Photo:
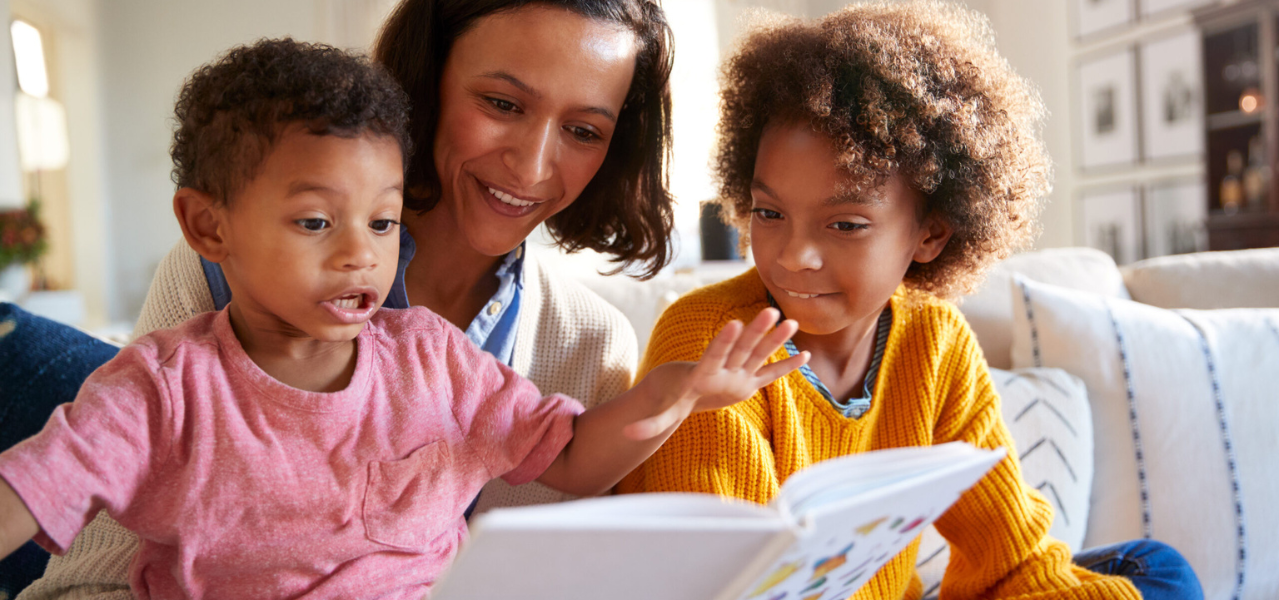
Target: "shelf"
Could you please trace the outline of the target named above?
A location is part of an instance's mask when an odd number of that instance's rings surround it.
[[[1259,124],[1263,122],[1264,109],[1250,113],[1246,113],[1240,110],[1211,114],[1206,116],[1207,127],[1209,131],[1213,131],[1248,125]]]

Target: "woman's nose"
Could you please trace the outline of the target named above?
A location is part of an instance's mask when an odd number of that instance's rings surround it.
[[[555,156],[558,127],[553,121],[548,120],[543,122],[532,123],[521,131],[511,148],[505,155],[506,166],[516,177],[520,186],[526,188],[533,186],[546,180],[551,176]]]

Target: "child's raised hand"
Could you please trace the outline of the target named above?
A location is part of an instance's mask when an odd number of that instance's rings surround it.
[[[798,330],[798,324],[792,320],[787,320],[773,328],[780,314],[775,308],[766,308],[744,329],[740,321],[731,321],[712,341],[698,363],[682,362],[667,363],[654,368],[645,378],[642,384],[661,386],[665,400],[654,415],[628,425],[623,431],[630,439],[641,440],[653,438],[684,419],[691,413],[722,408],[748,398],[759,389],[806,363],[810,357],[806,351],[778,362],[766,365],[766,360]]]

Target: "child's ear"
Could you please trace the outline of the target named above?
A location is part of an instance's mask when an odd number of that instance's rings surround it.
[[[225,259],[228,253],[223,235],[223,224],[226,214],[225,207],[216,202],[214,198],[207,193],[188,187],[177,189],[173,199],[173,209],[180,225],[185,239],[192,248],[205,259],[215,263],[220,263]]]
[[[931,262],[943,251],[953,232],[953,228],[946,221],[935,214],[930,214],[925,217],[920,234],[921,238],[913,256],[914,262],[923,263]]]

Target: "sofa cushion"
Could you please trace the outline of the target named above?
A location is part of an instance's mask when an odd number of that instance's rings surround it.
[[[989,365],[994,368],[1011,369],[1011,331],[1013,318],[1012,301],[1007,291],[1012,275],[1019,274],[1034,280],[1097,293],[1111,297],[1128,298],[1122,277],[1112,258],[1103,252],[1090,248],[1056,248],[1015,255],[991,268],[983,285],[977,292],[960,300],[959,307],[972,327]]]
[[[1279,248],[1249,250],[1209,252],[1153,258],[1134,263],[1121,269],[1125,283],[1133,300],[1164,308],[1215,309],[1224,308],[1279,308]]]
[[[1078,551],[1083,541],[1088,518],[1089,498],[1093,477],[1093,444],[1091,415],[1085,386],[1080,379],[1060,369],[1032,368],[1013,371],[991,369],[991,374],[1000,397],[1003,417],[1013,437],[1025,482],[1042,492],[1056,512],[1050,534],[1066,542],[1073,551]],[[949,553],[945,540],[930,525],[923,534],[916,568],[924,582],[927,597],[935,596],[948,561]]]
[[[1148,537],[1169,543],[1183,553],[1200,577],[1207,599],[1271,599],[1279,597],[1279,539],[1274,534],[1279,528],[1279,479],[1272,462],[1279,453],[1279,402],[1275,402],[1274,374],[1279,350],[1279,309],[1169,310],[1016,278],[1012,287],[1015,312],[1012,346],[1013,365],[1058,367],[1078,376],[1086,383],[1092,407],[1096,468],[1085,547]]]

